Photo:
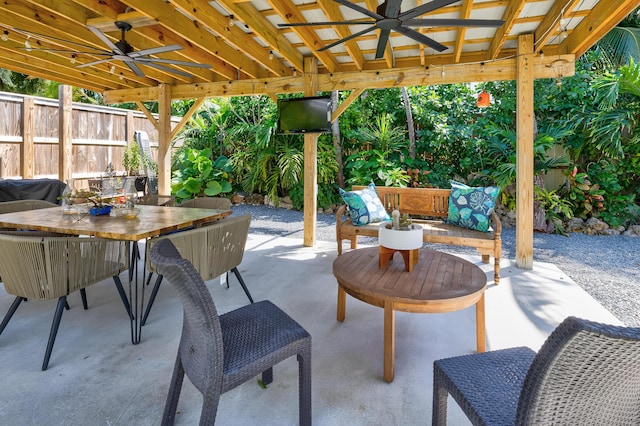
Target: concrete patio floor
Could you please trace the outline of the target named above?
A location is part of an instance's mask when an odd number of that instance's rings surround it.
[[[311,333],[313,340],[312,378],[313,421],[314,425],[397,425],[430,424],[432,399],[432,364],[435,359],[475,352],[475,308],[444,314],[422,314],[396,313],[396,350],[394,383],[382,381],[383,310],[348,297],[346,322],[336,322],[337,285],[331,271],[336,254],[335,243],[319,241],[314,248],[303,247],[299,239],[250,234],[243,262],[239,268],[255,300],[269,299],[287,312]],[[56,301],[23,303],[0,337],[0,425],[157,425],[160,421],[180,335],[182,308],[171,287],[165,280],[143,333],[141,344],[131,345],[128,319],[111,280],[87,288],[90,309],[83,311],[78,293],[69,297],[70,311],[65,311],[47,372],[40,369]],[[555,266],[534,261],[534,269],[527,271],[516,268],[513,261],[503,260],[500,286],[493,285],[491,264],[482,264],[478,256],[461,256],[481,266],[489,278],[486,296],[487,350],[524,345],[537,350],[547,336],[566,316],[573,315],[613,324],[620,322]],[[218,425],[294,425],[298,418],[298,382],[297,363],[293,357],[274,367],[274,381],[265,391],[253,380],[221,396],[217,421]],[[248,303],[234,276],[229,290],[214,280],[208,284],[220,314]],[[202,398],[185,379],[176,425],[197,425]],[[449,405],[449,425],[469,424],[452,400]],[[0,285],[0,312],[3,316],[13,300]]]

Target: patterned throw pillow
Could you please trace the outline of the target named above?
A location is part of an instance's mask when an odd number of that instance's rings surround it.
[[[494,209],[497,198],[500,192],[500,187],[472,187],[453,181],[451,183],[452,188],[449,200],[448,216],[447,223],[459,226],[484,232],[489,232],[490,228],[490,217]]]
[[[346,191],[339,187],[340,194],[348,207],[353,224],[357,226],[389,220],[390,218],[378,196],[373,182],[368,187],[361,190],[351,191]]]

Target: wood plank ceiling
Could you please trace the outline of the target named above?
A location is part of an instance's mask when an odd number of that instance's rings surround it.
[[[505,20],[500,28],[439,26],[418,29],[422,33],[447,47],[441,53],[392,30],[383,58],[374,59],[379,29],[323,51],[317,49],[362,30],[363,26],[345,26],[279,27],[282,23],[353,20],[367,17],[333,0],[122,0],[8,0],[0,3],[0,67],[104,93],[111,102],[157,99],[157,86],[161,83],[172,85],[172,98],[265,93],[304,92],[304,57],[316,57],[318,66],[318,87],[319,91],[513,78],[511,71],[515,55],[518,35],[534,34],[535,50],[538,54],[537,77],[552,77],[558,73],[571,74],[572,68],[561,70],[549,65],[557,58],[566,58],[570,64],[640,4],[640,0],[434,0],[434,4],[443,6],[418,18],[464,18]],[[112,60],[85,67],[78,66],[103,59],[92,49],[105,49],[105,44],[87,25],[100,29],[114,44],[121,38],[115,21],[128,22],[133,28],[126,33],[126,40],[136,51],[176,44],[183,49],[152,56],[158,58],[206,64],[210,68],[164,65],[190,74],[185,76],[140,64],[144,76],[138,76],[121,60]],[[379,4],[373,0],[356,0],[359,7],[374,11]],[[428,1],[402,0],[402,12]]]

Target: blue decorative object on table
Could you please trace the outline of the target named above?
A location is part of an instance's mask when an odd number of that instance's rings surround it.
[[[354,225],[358,226],[390,220],[389,214],[388,214],[379,198],[375,189],[375,186],[372,182],[368,187],[361,190],[351,191],[346,191],[339,187],[340,195],[348,206],[350,216]]]
[[[105,205],[103,206],[96,206],[92,207],[89,211],[91,216],[109,215],[111,211],[111,206],[109,205]]]

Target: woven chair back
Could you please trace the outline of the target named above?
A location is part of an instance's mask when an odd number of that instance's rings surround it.
[[[207,281],[217,277],[238,266],[242,261],[252,215],[242,215],[240,216],[232,216],[201,227],[156,238],[148,241],[149,249],[155,244],[163,239],[170,239],[182,257],[189,260],[200,274],[203,280]],[[149,271],[157,273],[153,264],[148,264]]]
[[[0,214],[9,213],[28,210],[32,210],[53,207],[59,207],[59,205],[45,200],[18,200],[14,201],[0,202]]]
[[[204,208],[212,209],[225,210],[229,210],[231,206],[231,200],[227,198],[219,197],[198,197],[185,201],[178,206],[181,207]]]
[[[42,300],[56,299],[118,274],[128,268],[128,247],[127,242],[95,238],[61,237],[42,237],[24,232],[31,235],[11,235],[7,233],[0,234],[0,271],[6,291],[11,294],[29,299]]]
[[[155,243],[149,254],[151,263],[159,274],[163,275],[170,283],[180,283],[173,286],[179,297],[184,307],[183,327],[179,349],[186,375],[198,390],[203,393],[213,386],[220,391],[223,374],[223,350],[222,331],[216,308],[210,293],[199,273],[187,259],[183,259],[170,239],[163,239]]]
[[[621,425],[640,424],[640,328],[605,325],[573,317],[569,317],[551,334],[536,356],[527,374],[520,397],[516,425],[563,424]]]

